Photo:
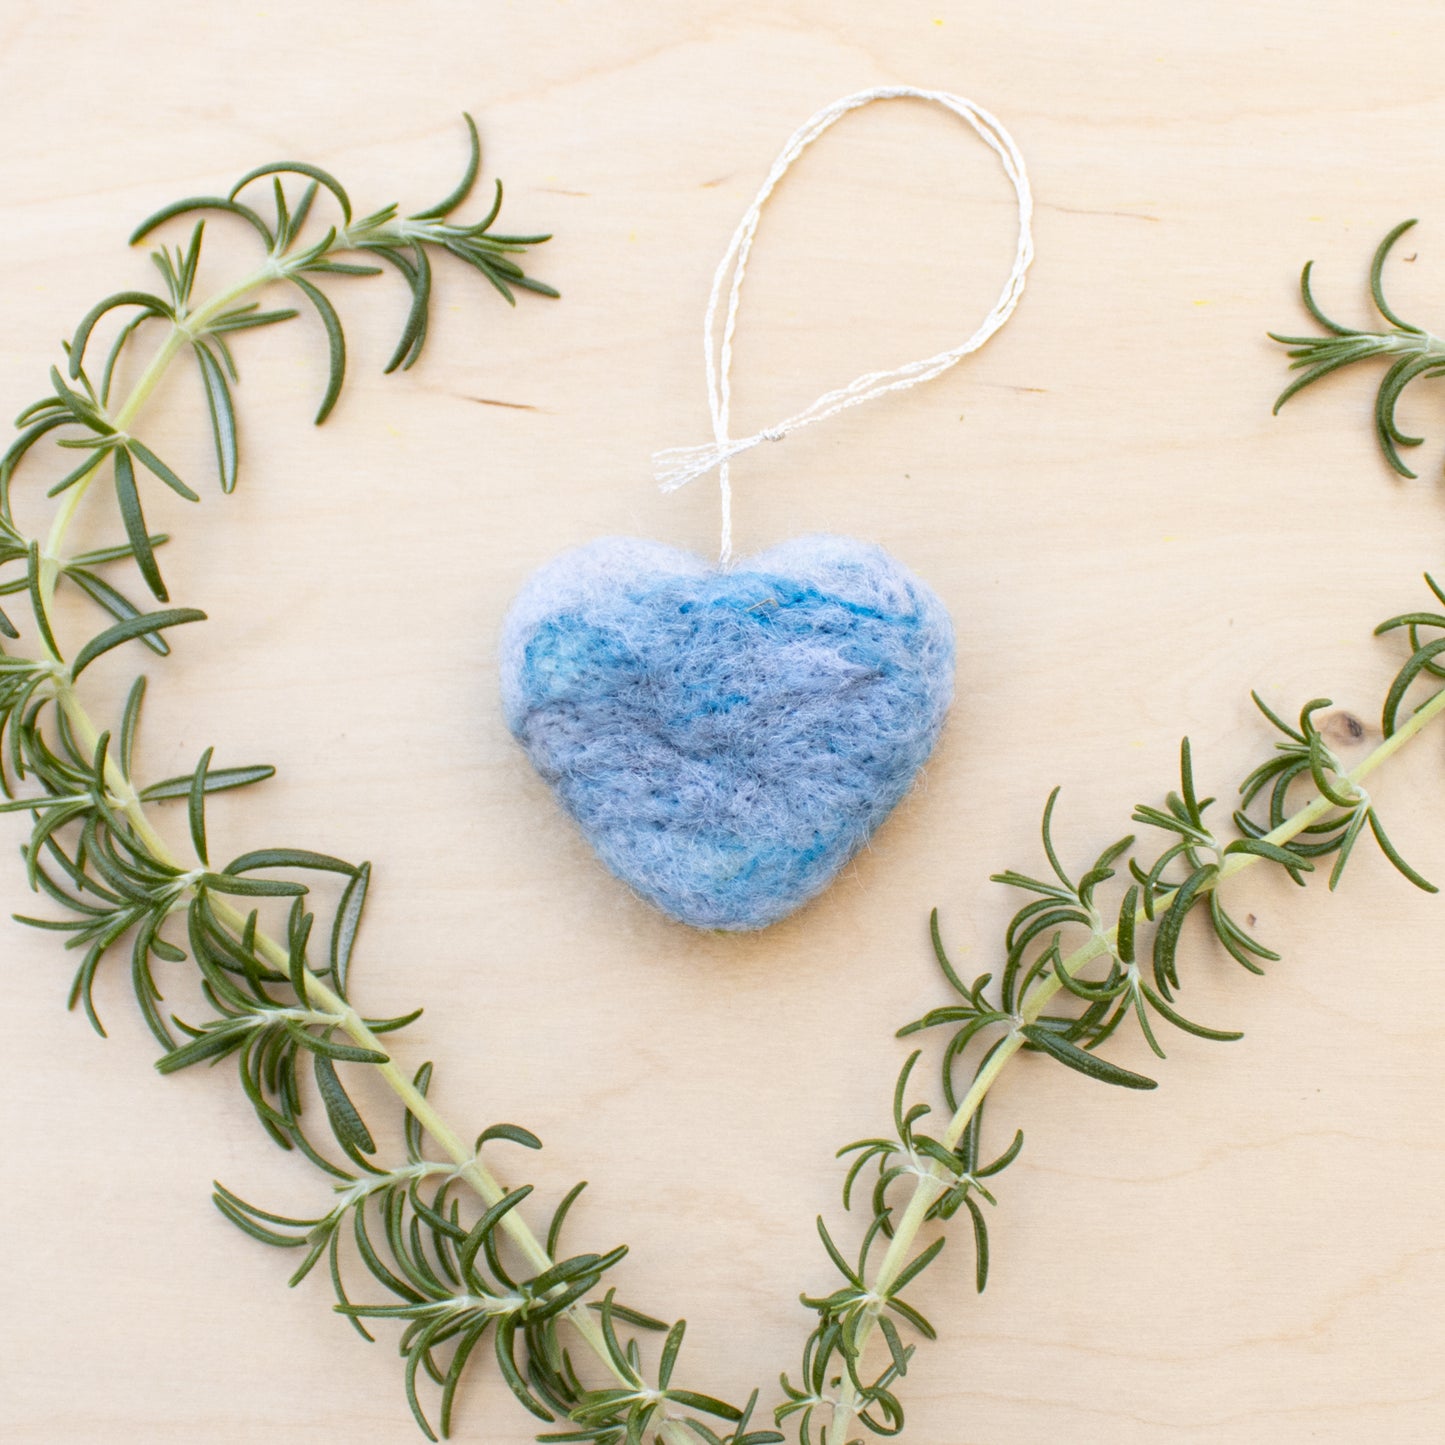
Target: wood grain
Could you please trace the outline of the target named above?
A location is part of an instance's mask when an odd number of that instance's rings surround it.
[[[993,959],[1009,903],[987,874],[1034,864],[1041,802],[1062,782],[1061,839],[1080,861],[1171,785],[1179,736],[1192,736],[1204,787],[1223,796],[1269,744],[1247,700],[1253,686],[1286,711],[1323,691],[1371,725],[1395,655],[1369,629],[1424,598],[1418,574],[1441,563],[1441,414],[1427,388],[1406,399],[1401,420],[1429,435],[1416,484],[1390,477],[1372,449],[1367,379],[1346,377],[1270,419],[1283,364],[1263,332],[1297,323],[1296,269],[1312,255],[1323,303],[1362,317],[1367,256],[1394,221],[1424,215],[1389,280],[1401,311],[1439,324],[1445,245],[1438,195],[1445,15],[1428,0],[1194,4],[741,0],[176,6],[9,1],[0,13],[0,269],[7,299],[0,390],[15,411],[40,393],[56,341],[97,296],[150,278],[123,238],[149,209],[285,154],[333,166],[363,205],[440,196],[461,163],[460,110],[477,114],[512,225],[556,230],[537,267],[565,296],[505,312],[471,275],[445,271],[428,355],[405,377],[380,377],[405,303],[380,283],[337,287],[352,345],[349,389],[323,434],[308,425],[322,379],[318,326],[242,340],[245,473],[235,498],[165,509],[174,596],[212,615],[153,676],[143,766],[164,776],[215,743],[218,762],[274,761],[278,781],[215,812],[216,851],[282,843],[373,859],[378,884],[356,977],[369,1012],[428,1005],[407,1057],[434,1057],[446,1111],[473,1127],[511,1119],[543,1135],[542,1190],[591,1179],[578,1240],[635,1245],[618,1282],[638,1306],[691,1320],[688,1382],[737,1395],[795,1365],[808,1320],[796,1296],[827,1281],[812,1218],[836,1215],[837,1145],[881,1127],[902,1048],[890,1031],[940,998],[924,931],[934,903],[964,968]],[[716,500],[705,484],[660,500],[648,479],[652,449],[707,438],[698,336],[709,277],[734,222],[791,128],[835,95],[886,81],[956,89],[998,113],[1021,143],[1038,197],[1038,264],[1007,330],[947,378],[748,457],[735,471],[740,551],[814,528],[877,539],[934,583],[959,623],[962,698],[927,781],[823,900],[758,938],[701,938],[658,919],[601,871],[505,735],[495,700],[497,622],[525,573],[567,543],[620,531],[711,549]],[[919,1291],[942,1333],[908,1376],[909,1439],[934,1444],[1438,1441],[1443,1368],[1440,906],[1365,857],[1337,895],[1243,881],[1237,899],[1286,959],[1256,981],[1194,939],[1186,998],[1197,1018],[1247,1031],[1230,1047],[1179,1038],[1153,1095],[1125,1096],[1030,1058],[1001,1087],[990,1128],[1028,1135],[993,1216],[994,1278],[979,1300],[963,1240]],[[413,1439],[389,1342],[366,1348],[331,1314],[323,1283],[285,1290],[286,1260],[238,1237],[206,1203],[213,1176],[280,1210],[316,1207],[317,1179],[263,1142],[226,1081],[202,1073],[162,1082],[118,976],[101,983],[108,1042],[61,1009],[70,974],[48,936],[7,935],[0,1431],[9,1442],[389,1442]],[[762,425],[861,370],[933,351],[972,331],[1008,265],[1012,198],[990,155],[945,116],[900,103],[854,116],[807,156],[764,221],[738,341],[738,427]],[[1443,877],[1441,740],[1428,737],[1382,774],[1375,794],[1401,848],[1425,873]],[[209,467],[195,378],[176,376],[152,416],[163,454],[200,475]],[[465,1396],[460,1438],[521,1445],[529,1422],[483,1371]],[[15,867],[0,882],[6,909],[31,906]],[[112,703],[124,669],[96,670],[96,698]]]

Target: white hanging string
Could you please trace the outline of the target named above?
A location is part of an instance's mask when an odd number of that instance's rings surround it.
[[[981,346],[1002,327],[1020,300],[1033,252],[1031,225],[1033,202],[1023,160],[1010,134],[992,114],[959,95],[904,86],[886,86],[859,92],[835,101],[810,118],[788,141],[733,235],[713,280],[704,326],[705,363],[715,441],[707,445],[668,448],[653,455],[656,477],[666,493],[718,469],[722,516],[720,566],[727,566],[732,556],[730,460],[741,453],[887,393],[912,387],[941,374]],[[939,104],[964,120],[997,155],[1017,195],[1018,235],[1014,263],[997,301],[980,326],[963,344],[890,370],[865,373],[780,422],[741,439],[729,437],[732,350],[741,290],[761,213],[776,186],[805,149],[846,114],[880,99],[911,98]],[[732,275],[720,349],[715,342],[715,319],[727,276]]]

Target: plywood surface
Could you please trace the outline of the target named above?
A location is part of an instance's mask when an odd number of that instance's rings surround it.
[[[350,340],[349,388],[324,430],[309,426],[323,378],[322,334],[312,319],[238,343],[245,472],[235,497],[156,506],[174,598],[212,616],[155,666],[141,760],[148,777],[189,770],[212,743],[219,763],[274,762],[278,780],[214,813],[216,853],[287,844],[373,860],[377,885],[354,985],[368,1012],[427,1006],[403,1057],[437,1060],[437,1098],[465,1131],[514,1120],[547,1142],[531,1175],[548,1198],[587,1177],[577,1243],[634,1246],[617,1280],[629,1301],[693,1325],[682,1372],[694,1387],[740,1396],[795,1368],[808,1321],[797,1294],[831,1286],[812,1220],[839,1216],[837,1146],[885,1127],[902,1023],[943,1000],[925,929],[934,904],[961,968],[993,965],[1010,904],[989,873],[1038,866],[1037,814],[1060,783],[1060,845],[1080,866],[1172,785],[1179,737],[1192,737],[1203,789],[1224,798],[1270,746],[1249,689],[1288,712],[1321,693],[1366,722],[1366,750],[1398,652],[1369,636],[1377,620],[1426,601],[1419,574],[1442,565],[1439,394],[1408,396],[1401,421],[1429,435],[1414,484],[1388,474],[1369,435],[1370,380],[1346,375],[1270,419],[1283,361],[1264,331],[1300,323],[1295,274],[1313,256],[1322,302],[1361,319],[1369,252],[1396,220],[1422,215],[1388,280],[1401,312],[1440,327],[1445,217],[1438,209],[1444,18],[1436,5],[1112,3],[479,3],[127,6],[10,1],[0,10],[1,396],[12,411],[41,395],[58,340],[99,295],[154,279],[124,237],[144,213],[288,155],[335,169],[359,204],[425,205],[448,188],[463,156],[460,111],[476,114],[512,228],[556,232],[533,266],[565,296],[505,310],[474,275],[439,265],[432,341],[412,373],[381,377],[405,304],[395,278],[334,286]],[[495,696],[496,629],[521,579],[564,545],[615,532],[711,550],[717,500],[707,482],[664,500],[649,481],[649,453],[708,435],[698,331],[713,264],[784,137],[819,105],[857,88],[894,81],[961,91],[1001,116],[1026,154],[1037,196],[1038,260],[1015,321],[950,376],[754,454],[736,467],[739,550],[815,529],[877,539],[937,587],[959,625],[960,701],[924,783],[823,899],[759,937],[702,937],[661,920],[603,872],[505,733]],[[909,1439],[928,1444],[1436,1441],[1444,1376],[1441,906],[1365,855],[1337,893],[1241,879],[1234,900],[1285,959],[1255,980],[1193,936],[1185,999],[1197,1018],[1247,1034],[1229,1046],[1172,1037],[1154,1094],[1105,1089],[1034,1057],[1010,1068],[991,1108],[991,1139],[1026,1130],[1023,1158],[1000,1182],[990,1289],[977,1299],[962,1237],[917,1292],[939,1329],[904,1383]],[[206,1202],[213,1177],[282,1212],[315,1210],[326,1186],[264,1141],[222,1073],[160,1080],[119,969],[98,986],[108,1041],[62,1010],[71,970],[52,937],[10,928],[6,935],[0,1432],[9,1442],[395,1442],[413,1439],[390,1337],[368,1348],[331,1314],[323,1280],[287,1292],[288,1260],[236,1235]],[[1012,198],[991,154],[943,114],[895,103],[853,117],[806,157],[764,222],[737,344],[738,428],[762,427],[862,370],[927,354],[969,334],[1012,255]],[[1427,734],[1379,774],[1374,793],[1400,847],[1427,874],[1444,877],[1442,741]],[[210,475],[198,382],[178,372],[157,395],[151,434],[186,475]],[[532,1430],[492,1372],[479,1370],[462,1403],[459,1438],[519,1445]],[[237,235],[218,243],[204,285],[251,263]],[[113,708],[130,660],[93,674],[96,711]],[[5,911],[34,908],[16,863],[0,882]],[[96,507],[86,535],[108,539],[116,525]],[[1151,1066],[1135,1036],[1114,1056]]]

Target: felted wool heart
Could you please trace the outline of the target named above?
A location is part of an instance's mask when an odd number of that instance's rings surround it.
[[[502,694],[508,726],[608,867],[640,895],[681,922],[708,929],[751,930],[776,922],[822,890],[903,797],[935,744],[953,693],[954,652],[951,619],[934,593],[879,547],[840,536],[793,538],[726,573],[661,543],[629,538],[604,538],[563,554],[530,577],[505,620],[501,644]]]

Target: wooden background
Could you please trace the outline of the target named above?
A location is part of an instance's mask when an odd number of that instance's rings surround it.
[[[682,1375],[733,1396],[795,1367],[807,1322],[796,1295],[829,1284],[812,1219],[838,1216],[836,1146],[884,1127],[902,1023],[943,998],[925,936],[934,903],[962,968],[990,964],[1010,905],[989,872],[1038,866],[1036,817],[1056,782],[1065,856],[1081,864],[1172,784],[1180,735],[1193,737],[1203,787],[1224,797],[1271,744],[1247,700],[1255,687],[1286,712],[1324,691],[1371,724],[1399,654],[1372,625],[1426,600],[1419,573],[1442,565],[1439,392],[1412,393],[1401,418],[1429,434],[1414,484],[1388,474],[1369,435],[1370,379],[1346,375],[1270,418],[1284,367],[1265,330],[1298,327],[1297,267],[1314,256],[1323,304],[1362,319],[1369,253],[1396,220],[1421,215],[1388,279],[1402,312],[1442,325],[1445,12],[1427,0],[1158,3],[563,0],[207,6],[8,1],[0,8],[1,394],[12,411],[40,395],[59,340],[97,296],[155,279],[124,237],[153,208],[285,155],[332,166],[361,204],[432,202],[462,162],[461,110],[477,114],[510,227],[556,231],[533,268],[566,294],[506,311],[473,274],[440,266],[433,340],[413,373],[381,377],[405,304],[394,281],[335,286],[353,350],[348,390],[324,432],[309,425],[324,373],[313,319],[241,341],[244,477],[232,500],[215,495],[195,376],[176,374],[145,426],[176,466],[207,478],[204,515],[156,502],[175,599],[212,615],[155,668],[142,756],[147,777],[188,770],[208,743],[221,763],[275,762],[277,781],[214,811],[215,851],[307,845],[375,861],[377,883],[355,986],[369,1012],[429,1006],[404,1056],[438,1060],[438,1098],[464,1126],[522,1122],[548,1143],[534,1176],[548,1194],[588,1177],[576,1242],[635,1246],[618,1279],[629,1300],[693,1324]],[[701,937],[661,920],[602,872],[503,731],[493,674],[498,620],[524,575],[566,544],[622,531],[710,551],[717,503],[708,484],[659,499],[649,453],[708,436],[698,333],[712,266],[781,142],[818,105],[887,81],[957,90],[998,113],[1020,142],[1038,195],[1038,263],[1007,331],[948,377],[752,455],[735,470],[740,551],[813,529],[878,539],[938,588],[959,624],[961,699],[924,784],[822,900],[759,937]],[[1185,1001],[1194,1016],[1248,1035],[1228,1047],[1176,1036],[1156,1094],[1107,1090],[1034,1058],[1010,1070],[991,1113],[992,1139],[1026,1129],[1025,1155],[1001,1182],[991,1287],[976,1299],[963,1238],[917,1292],[942,1331],[907,1379],[908,1439],[927,1444],[1438,1441],[1444,1378],[1441,906],[1363,854],[1338,895],[1244,880],[1234,897],[1286,960],[1253,980],[1195,936]],[[331,1313],[324,1281],[285,1290],[291,1260],[236,1235],[206,1202],[212,1177],[282,1211],[322,1207],[319,1179],[263,1142],[229,1080],[201,1072],[162,1082],[118,971],[99,987],[109,1042],[62,1010],[70,972],[52,938],[9,928],[6,935],[0,1435],[22,1442],[409,1442],[413,1435],[389,1341],[367,1348]],[[765,425],[861,370],[926,354],[971,332],[1011,256],[1012,196],[990,153],[944,113],[893,103],[851,118],[807,157],[765,218],[738,341],[738,428]],[[1428,734],[1379,776],[1376,798],[1404,852],[1444,878],[1442,738]],[[460,1439],[521,1445],[529,1424],[491,1373],[479,1370],[463,1401]],[[207,286],[250,261],[220,225]],[[110,705],[139,653],[94,678],[97,707]],[[33,907],[16,865],[0,881],[5,910]],[[1114,1056],[1149,1063],[1136,1038]]]

